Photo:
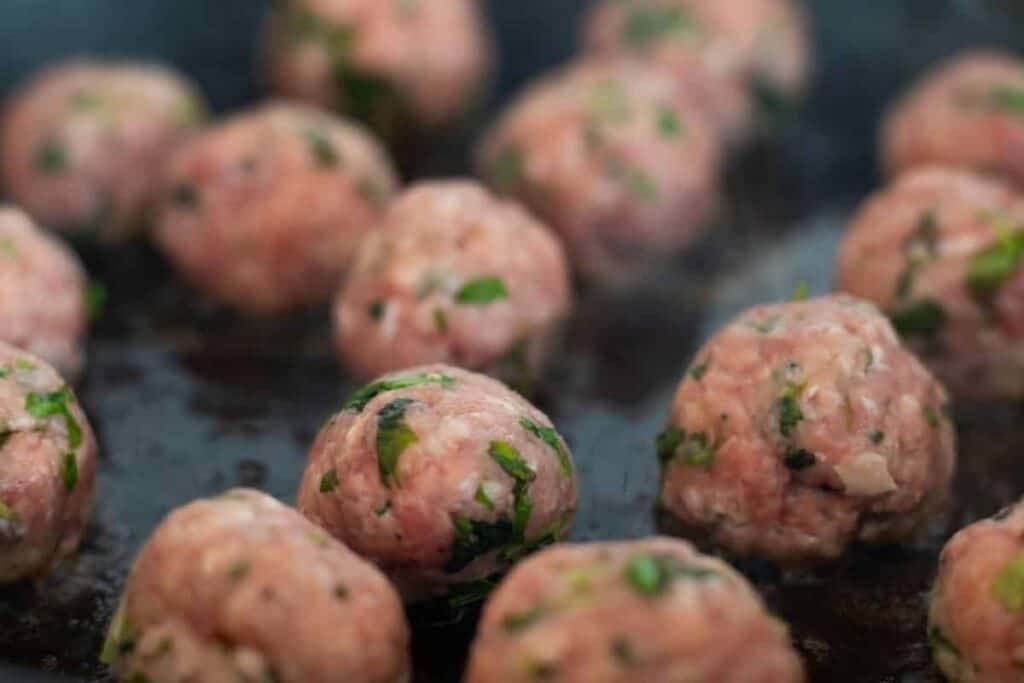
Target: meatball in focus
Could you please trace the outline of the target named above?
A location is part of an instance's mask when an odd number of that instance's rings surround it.
[[[926,76],[889,113],[882,128],[881,151],[885,171],[892,177],[914,167],[933,164],[969,167],[981,172],[1002,174],[1019,186],[1024,187],[1024,61],[1008,54],[984,52],[969,52],[946,62]]]
[[[270,16],[268,57],[271,83],[279,94],[335,109],[362,120],[384,134],[396,133],[396,126],[406,122],[434,128],[462,116],[481,92],[493,66],[494,42],[476,0],[287,0]]]
[[[955,395],[977,398],[1024,398],[1024,267],[1024,195],[1016,194],[1009,185],[966,171],[931,167],[910,171],[867,200],[854,217],[840,247],[837,266],[837,287],[878,304],[892,319],[897,330]]]
[[[562,545],[543,551],[518,566],[502,583],[487,603],[471,653],[465,683],[512,683],[553,679],[567,683],[659,683],[670,681],[729,683],[798,683],[805,680],[802,662],[790,644],[786,626],[769,614],[758,595],[742,576],[722,561],[698,553],[686,542],[661,538],[640,541]]]
[[[579,272],[590,279],[621,283],[637,277],[654,263],[665,259],[698,239],[717,203],[720,144],[716,131],[670,78],[632,62],[582,62],[540,80],[513,104],[482,143],[477,160],[482,174],[496,191],[520,199],[561,235]]]
[[[10,98],[0,132],[0,170],[9,195],[43,225],[68,231],[86,231],[107,242],[122,241],[145,228],[159,191],[162,170],[169,154],[196,130],[205,117],[206,105],[195,89],[178,74],[161,66],[137,63],[76,61],[44,70]]]
[[[576,480],[570,452],[545,415],[502,384],[488,377],[441,365],[410,369],[384,377],[358,391],[322,430],[312,448],[298,495],[298,509],[361,555],[376,563],[395,581],[408,603],[442,599],[459,608],[479,595],[480,588],[529,552],[563,538],[569,531],[577,499]]]
[[[73,379],[79,374],[83,360],[83,345],[88,323],[85,273],[75,254],[57,239],[38,229],[27,215],[17,209],[0,205],[0,339],[41,357],[53,365],[64,375]]]
[[[762,557],[788,566],[836,559],[852,542],[885,543],[905,539],[948,497],[955,460],[954,432],[947,414],[947,393],[911,353],[902,347],[891,325],[873,305],[843,295],[800,302],[754,307],[715,335],[700,351],[677,391],[666,430],[658,438],[658,456],[662,463],[661,506],[689,532],[705,535],[731,554]]]
[[[0,341],[0,583],[41,576],[77,551],[91,515],[97,462],[97,446],[92,430],[72,391],[52,368],[42,360]]]
[[[560,243],[549,230],[515,204],[498,200],[472,181],[427,182],[413,187],[392,204],[382,226],[361,245],[351,273],[335,307],[335,336],[338,349],[356,373],[366,378],[411,366],[439,362],[485,371],[518,386],[527,386],[538,376],[562,322],[569,313],[572,298],[568,266]]]
[[[215,298],[251,314],[272,314],[328,300],[347,270],[358,243],[379,218],[387,201],[397,189],[397,180],[391,164],[377,143],[364,129],[315,110],[295,105],[272,103],[239,115],[205,132],[180,150],[171,161],[160,220],[156,230],[157,242],[191,284]]]
[[[1024,663],[1024,507],[1019,503],[990,519],[982,520],[959,531],[947,544],[941,554],[937,579],[931,597],[929,620],[929,638],[935,662],[949,680],[965,683],[1013,683],[1021,680],[1021,668]]]
[[[155,531],[135,560],[120,605],[109,632],[102,658],[122,681],[217,683],[228,681],[274,681],[280,683],[405,683],[409,676],[409,634],[399,596],[378,571],[293,510],[255,490],[236,489],[218,497],[191,503],[172,512]]]

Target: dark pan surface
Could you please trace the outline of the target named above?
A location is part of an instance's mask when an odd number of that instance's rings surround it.
[[[866,3],[856,0],[814,3],[819,49],[819,82],[803,113],[777,132],[776,139],[747,149],[729,170],[727,203],[719,226],[706,242],[645,288],[624,296],[584,292],[567,345],[537,397],[573,446],[582,482],[575,540],[640,536],[656,532],[652,506],[658,482],[653,446],[675,384],[699,344],[730,316],[754,303],[787,298],[800,279],[822,294],[830,287],[832,252],[852,204],[878,182],[874,172],[874,129],[883,104],[927,63],[971,43],[1024,45],[1024,17],[1013,2],[909,0]],[[252,323],[207,306],[178,284],[157,255],[138,246],[118,254],[84,253],[90,270],[112,290],[108,311],[95,328],[81,397],[102,440],[97,523],[81,555],[40,586],[20,585],[0,590],[0,660],[27,669],[0,669],[0,681],[105,680],[95,655],[133,554],[163,516],[176,505],[238,485],[256,486],[291,502],[308,447],[319,426],[353,387],[330,356],[325,311],[313,311],[281,321]],[[790,622],[816,682],[936,682],[924,637],[924,606],[939,547],[953,530],[1010,502],[1024,491],[1024,469],[1015,461],[1024,450],[1021,406],[961,405],[957,409],[961,441],[956,507],[915,547],[858,550],[836,568],[782,577],[771,566],[742,566],[777,611]],[[198,78],[221,110],[253,101],[261,92],[251,76],[261,3],[244,0],[4,0],[0,5],[0,91],[45,60],[88,51],[170,59]],[[506,59],[498,91],[504,97],[530,75],[569,55],[582,0],[495,0],[490,3]],[[416,630],[417,683],[457,682],[472,621],[453,627]],[[417,153],[407,170],[414,174],[462,171],[467,134]]]

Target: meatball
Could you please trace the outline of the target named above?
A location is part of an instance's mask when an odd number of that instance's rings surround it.
[[[361,246],[347,282],[335,306],[335,335],[338,349],[358,375],[369,377],[416,365],[440,361],[478,370],[484,369],[519,386],[527,386],[538,375],[559,328],[570,311],[572,297],[567,263],[559,241],[541,224],[517,205],[495,199],[474,182],[427,182],[410,189],[390,207],[382,229],[374,232]]]
[[[902,347],[891,325],[873,305],[843,295],[753,308],[716,334],[701,350],[677,390],[666,430],[658,437],[657,450],[662,466],[661,505],[682,528],[703,535],[733,554],[763,557],[784,565],[812,564],[836,559],[851,542],[886,543],[904,539],[948,497],[955,459],[954,431],[947,415],[947,393],[912,354]]]
[[[45,359],[66,376],[73,378],[79,374],[83,359],[82,345],[87,328],[86,279],[83,269],[74,253],[59,241],[38,229],[26,214],[12,207],[0,205],[0,328],[0,340],[10,343]]]
[[[409,632],[399,597],[380,572],[295,512],[268,496],[255,490],[235,489],[218,497],[191,503],[170,513],[137,556],[101,655],[122,681],[217,683],[228,681],[274,681],[280,683],[405,683],[409,675]]]
[[[653,264],[696,241],[717,203],[720,145],[717,133],[670,78],[633,62],[589,62],[581,62],[533,84],[509,109],[482,143],[478,157],[482,174],[497,191],[520,199],[560,234],[581,274],[594,280],[616,283],[629,282]]]
[[[324,427],[313,446],[298,494],[298,509],[360,554],[377,563],[396,583],[408,602],[447,601],[453,607],[463,606],[519,558],[568,534],[578,497],[570,452],[545,415],[500,383],[488,377],[441,365],[410,369],[384,377],[358,391]]]
[[[1002,174],[1018,185],[1024,185],[1024,61],[1008,54],[985,52],[969,52],[944,63],[928,75],[895,106],[884,121],[881,136],[881,153],[885,172],[894,176],[916,166],[935,164],[969,167],[982,172]]]
[[[605,0],[594,7],[584,26],[584,48],[595,54],[629,54],[638,56],[665,70],[701,97],[700,101],[732,141],[742,137],[750,124],[753,99],[758,97],[762,105],[778,106],[797,99],[805,88],[810,70],[810,51],[805,18],[799,6],[791,0]]]
[[[346,271],[359,241],[370,229],[397,188],[397,179],[388,158],[364,129],[310,108],[274,102],[239,115],[215,127],[182,148],[171,160],[161,215],[156,230],[156,240],[180,271],[198,289],[249,314],[272,314],[328,300]]]
[[[795,683],[805,681],[802,662],[790,644],[786,626],[771,615],[747,581],[724,562],[698,553],[686,542],[662,538],[636,541],[555,546],[523,562],[505,579],[487,603],[471,652],[465,683],[523,683],[549,679],[567,683],[658,683],[669,681],[732,683]]]
[[[92,430],[73,393],[53,368],[41,359],[0,341],[0,584],[43,575],[77,551],[92,511],[97,457],[97,446]]]
[[[278,93],[336,109],[365,121],[383,133],[394,134],[397,126],[407,122],[423,127],[437,127],[463,115],[481,91],[493,67],[493,40],[476,0],[286,0],[270,19],[268,35],[270,80]]]
[[[11,97],[0,131],[0,170],[8,193],[36,219],[49,227],[90,233],[101,241],[114,242],[128,239],[144,227],[159,193],[161,170],[169,154],[201,125],[207,109],[203,99],[183,77],[165,67],[138,63],[75,61],[44,70]]]
[[[898,332],[956,395],[977,398],[1024,398],[1024,268],[1019,267],[1024,254],[1024,197],[1002,182],[977,175],[971,171],[928,167],[910,171],[867,200],[853,219],[840,247],[837,264],[837,287],[875,303],[890,315]]]

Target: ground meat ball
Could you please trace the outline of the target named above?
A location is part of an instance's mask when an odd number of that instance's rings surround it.
[[[556,680],[562,683],[656,683],[681,681],[727,683],[797,683],[805,680],[802,663],[790,644],[786,626],[770,615],[748,582],[724,562],[697,553],[687,542],[657,538],[638,541],[556,546],[522,563],[509,575],[487,603],[472,651],[465,683],[508,683]]]
[[[943,64],[930,74],[894,107],[884,122],[881,139],[883,166],[891,177],[917,166],[936,164],[970,167],[979,171],[1003,174],[1020,186],[1024,186],[1024,61],[1008,55],[984,52],[970,52]]]
[[[360,127],[301,106],[275,103],[236,116],[186,145],[172,160],[156,239],[193,286],[248,313],[269,314],[324,301],[335,290],[348,267],[358,242],[379,218],[385,204],[398,187],[393,168],[376,142]]]
[[[789,0],[606,0],[594,8],[585,24],[584,41],[586,49],[598,54],[626,53],[641,56],[670,73],[686,87],[694,90],[715,121],[720,122],[730,139],[741,137],[749,125],[753,95],[764,105],[775,107],[796,99],[806,86],[810,69],[810,52],[805,19],[798,5]]]
[[[891,316],[896,328],[955,394],[977,398],[1024,398],[1024,269],[1018,267],[1024,255],[1024,196],[1015,194],[1009,186],[967,171],[929,167],[908,172],[889,187],[869,198],[854,217],[840,248],[837,265],[838,288],[874,302]]]
[[[52,368],[38,358],[0,341],[0,583],[43,575],[77,550],[92,511],[97,455],[97,445],[92,431],[72,391]]]
[[[638,275],[655,262],[692,243],[700,234],[716,204],[720,148],[718,135],[669,78],[633,62],[594,62],[580,62],[533,85],[511,106],[482,144],[479,155],[480,171],[497,191],[519,198],[561,235],[581,274],[597,280],[623,281]]]
[[[136,559],[103,650],[103,660],[111,664],[120,681],[219,683],[227,681],[274,681],[278,683],[405,683],[409,675],[409,633],[398,594],[378,571],[293,510],[257,490],[236,489],[216,498],[198,501],[173,511],[156,530]]]
[[[305,100],[326,107],[333,107],[367,122],[384,133],[392,132],[395,125],[407,120],[434,128],[462,115],[480,93],[493,65],[493,41],[476,0],[286,0],[270,20],[268,59],[272,84],[280,94]]]
[[[40,231],[24,213],[14,208],[0,205],[0,340],[10,343],[43,358],[54,365],[66,376],[76,377],[81,367],[83,357],[82,346],[87,327],[86,285],[84,272],[76,256],[58,240]]]
[[[703,533],[732,554],[761,556],[786,565],[833,560],[853,541],[884,543],[904,539],[948,496],[955,458],[954,433],[947,411],[947,394],[913,355],[902,347],[890,323],[870,304],[843,295],[798,302],[752,308],[717,334],[699,353],[677,391],[666,430],[658,438],[658,454],[663,466],[661,503],[685,528]]]
[[[570,452],[545,415],[499,382],[481,375],[441,365],[410,369],[386,376],[360,390],[322,430],[311,451],[298,496],[298,509],[389,574],[410,603],[445,598],[454,608],[481,596],[481,589],[521,556],[567,535],[576,505],[576,482]]]
[[[515,204],[499,201],[473,182],[452,181],[417,184],[391,206],[383,226],[361,245],[353,270],[334,310],[337,347],[355,372],[365,378],[424,363],[443,362],[478,370],[487,369],[499,377],[524,387],[538,375],[559,327],[570,311],[572,297],[567,263],[559,241],[545,227]]]
[[[159,189],[161,169],[171,151],[192,133],[205,117],[206,105],[195,89],[179,75],[165,68],[147,64],[76,61],[42,71],[11,98],[0,132],[0,168],[8,193],[42,224],[60,229],[93,232],[102,241],[121,241],[144,227]]]

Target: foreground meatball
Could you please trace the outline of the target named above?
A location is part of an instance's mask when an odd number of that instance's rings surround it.
[[[92,511],[97,457],[97,445],[92,431],[72,391],[52,368],[39,358],[0,341],[0,583],[44,575],[60,562],[77,551]]]
[[[560,244],[549,230],[515,204],[497,200],[473,182],[428,182],[412,188],[392,205],[382,227],[362,244],[353,269],[335,307],[335,335],[338,349],[356,373],[367,378],[410,366],[440,362],[488,372],[523,387],[538,375],[571,304],[569,269]]]
[[[894,176],[916,166],[935,164],[970,167],[982,172],[1002,174],[1019,186],[1024,187],[1024,61],[1008,54],[984,52],[970,52],[948,61],[926,76],[889,113],[882,128],[881,151],[885,172]]]
[[[731,683],[797,683],[805,680],[802,663],[790,644],[786,626],[774,618],[745,579],[724,562],[697,553],[687,542],[657,538],[639,541],[556,546],[525,561],[505,579],[487,604],[471,652],[465,683],[507,683],[555,680],[567,683],[657,683],[668,681]]]
[[[0,205],[0,339],[43,358],[67,377],[74,378],[80,371],[83,359],[82,347],[87,328],[86,279],[82,267],[74,253],[56,239],[39,230],[27,215],[17,209]]]
[[[561,235],[578,270],[591,279],[615,282],[629,281],[656,262],[689,245],[700,235],[716,204],[720,147],[717,133],[670,78],[632,62],[580,62],[533,85],[512,105],[482,143],[478,159],[482,174],[497,191],[520,199]]]
[[[103,241],[120,241],[143,229],[158,195],[162,168],[169,154],[199,126],[205,116],[206,105],[195,89],[179,75],[161,66],[133,63],[77,61],[45,70],[11,97],[0,131],[0,168],[8,194],[37,220],[49,227],[92,233]]]
[[[741,137],[750,123],[752,102],[757,97],[764,105],[779,106],[798,98],[807,84],[810,68],[810,52],[805,19],[798,5],[791,0],[605,0],[595,6],[585,24],[584,45],[595,54],[629,54],[641,57],[668,72],[686,87],[694,90],[715,121],[721,125],[730,139]]]
[[[408,602],[447,599],[452,607],[464,606],[486,584],[527,553],[567,535],[576,505],[576,480],[570,452],[545,415],[500,383],[481,375],[440,365],[410,369],[384,377],[358,391],[322,430],[311,451],[298,496],[298,509],[360,554],[377,563],[396,582]]]
[[[215,127],[182,148],[171,161],[161,215],[156,231],[157,242],[192,285],[219,300],[252,314],[272,314],[328,300],[348,268],[358,242],[378,219],[398,184],[395,174],[383,151],[364,129],[306,107],[274,103],[243,113]]]
[[[855,215],[841,245],[837,265],[838,288],[874,302],[891,317],[897,330],[956,395],[978,398],[1024,398],[1024,267],[1024,197],[1002,182],[969,171],[933,168],[913,170],[867,200]]]
[[[395,127],[406,121],[433,128],[463,115],[479,94],[493,64],[493,41],[476,0],[286,0],[270,19],[268,56],[271,82],[278,93],[339,110],[367,122],[382,133],[395,133]]]
[[[135,560],[101,657],[122,681],[217,683],[229,681],[273,681],[277,683],[406,683],[409,675],[409,634],[400,599],[384,577],[374,568],[291,509],[258,491],[237,489],[215,498],[195,502],[173,511],[159,526]]]
[[[704,346],[677,391],[666,430],[658,437],[658,454],[663,466],[661,504],[686,530],[705,535],[732,554],[763,557],[786,565],[833,560],[853,542],[885,543],[904,539],[947,498],[955,461],[954,432],[947,414],[947,393],[899,341],[890,323],[870,304],[843,295],[753,308],[728,325]]]

